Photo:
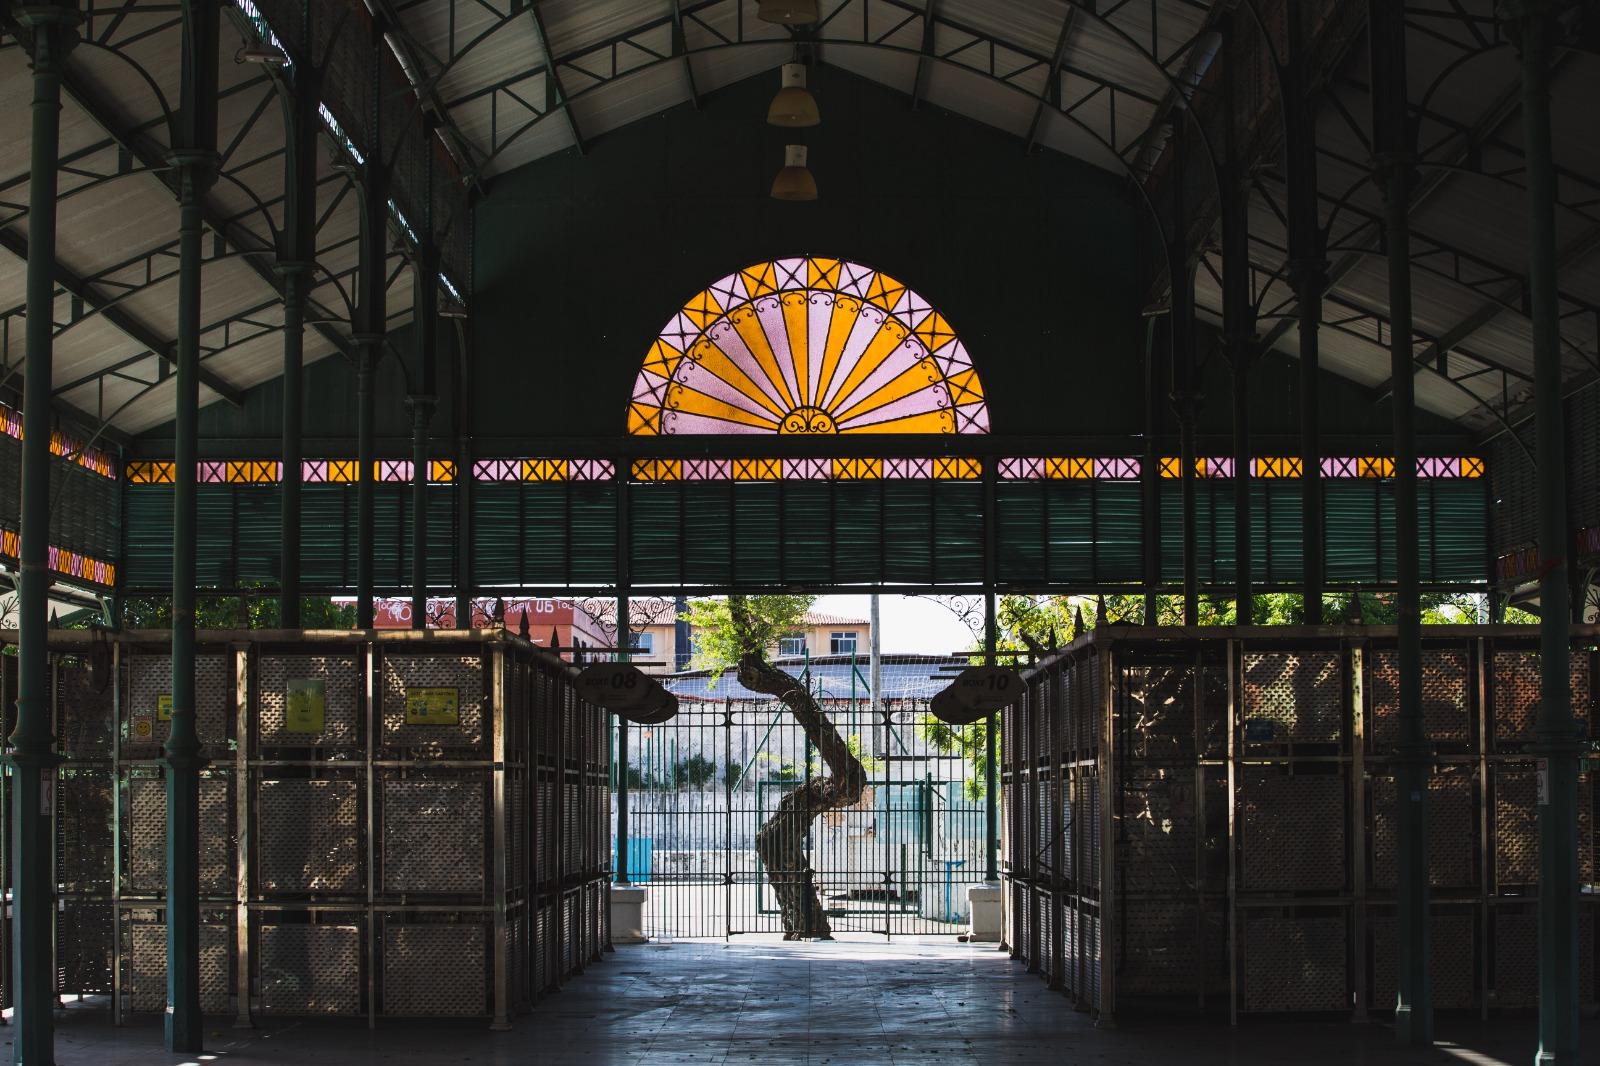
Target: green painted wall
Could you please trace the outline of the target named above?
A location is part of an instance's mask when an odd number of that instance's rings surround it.
[[[827,66],[810,79],[825,120],[813,130],[778,131],[763,122],[778,77],[774,71],[720,91],[698,113],[685,105],[596,139],[586,157],[569,154],[536,163],[497,180],[478,209],[475,320],[480,372],[476,395],[480,435],[518,424],[544,436],[621,434],[632,383],[651,341],[687,299],[716,279],[755,261],[804,253],[851,259],[882,269],[914,288],[943,312],[966,343],[988,393],[996,433],[1112,432],[1137,411],[1142,331],[1137,248],[1145,225],[1134,197],[1114,176],[1055,154],[1024,156],[1019,139],[929,107],[911,112],[906,96]],[[788,139],[807,144],[822,198],[814,204],[781,203],[766,195]],[[1065,416],[1060,398],[1092,392],[1104,399]]]

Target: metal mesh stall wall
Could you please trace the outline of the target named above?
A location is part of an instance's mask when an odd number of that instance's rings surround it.
[[[1158,630],[1109,627],[1081,638],[1026,673],[1025,696],[1005,713],[1002,756],[1007,935],[1011,952],[1077,1004],[1096,1011],[1181,1008],[1240,1013],[1388,1011],[1394,1004],[1398,682],[1393,628]],[[1521,626],[1440,626],[1425,630],[1422,679],[1424,728],[1433,754],[1427,792],[1435,1005],[1442,1010],[1527,1009],[1536,997],[1537,773],[1533,726],[1539,693],[1538,632]],[[1579,782],[1579,877],[1586,890],[1579,947],[1584,1004],[1595,1004],[1596,912],[1590,894],[1600,874],[1600,844],[1593,820],[1598,776],[1585,768]],[[1586,741],[1593,736],[1598,628],[1587,625],[1574,633],[1572,700]]]
[[[561,979],[602,956],[608,937],[610,726],[604,713],[575,699],[571,666],[495,629],[421,635],[274,631],[199,634],[196,716],[207,759],[199,784],[202,1000],[207,1013],[223,1014],[479,1017],[503,1022]],[[107,637],[63,630],[52,635],[56,729],[62,753],[53,812],[61,901],[56,925],[58,992],[107,995],[116,1017],[165,1009],[166,790],[161,748],[171,711],[167,634],[140,632]]]

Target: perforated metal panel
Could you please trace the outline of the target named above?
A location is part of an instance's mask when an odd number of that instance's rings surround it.
[[[1439,1009],[1464,1009],[1477,1005],[1476,917],[1469,911],[1432,914],[1429,932],[1433,1005]],[[1391,916],[1368,916],[1368,926],[1372,948],[1370,955],[1373,975],[1369,1004],[1375,1010],[1393,1010],[1397,1000],[1397,920]]]
[[[480,1016],[489,1013],[487,998],[487,927],[481,924],[390,924],[385,927],[383,942],[383,1013],[398,1016]]]
[[[437,754],[468,749],[475,750],[485,747],[487,732],[485,709],[485,674],[481,656],[388,652],[382,660],[382,745],[386,748]],[[407,725],[405,709],[406,691],[413,688],[455,688],[458,695],[458,725]]]
[[[92,666],[89,657],[58,657],[57,662],[57,730],[59,749],[67,757],[79,759],[110,758],[114,733],[115,713],[111,648],[107,645],[93,654],[99,668]]]
[[[1119,742],[1125,745],[1129,757],[1136,759],[1173,759],[1193,757],[1195,745],[1197,671],[1192,664],[1161,664],[1129,667],[1123,670],[1118,703],[1119,725]]]
[[[128,967],[125,987],[128,1009],[133,1012],[162,1012],[166,1005],[166,927],[164,922],[132,916],[127,923]],[[200,927],[200,994],[202,1011],[209,1014],[224,1014],[229,1010],[232,928],[227,923],[203,921]]]
[[[343,748],[359,745],[359,694],[364,684],[357,655],[270,655],[260,656],[258,674],[258,713],[257,726],[259,743],[265,746]],[[321,680],[325,687],[324,723],[321,733],[290,732],[286,720],[286,694],[290,680]]]
[[[111,773],[109,769],[89,769],[68,764],[57,771],[56,807],[57,872],[62,885],[76,892],[109,895],[112,877],[113,839],[113,805]]]
[[[1477,883],[1476,842],[1477,831],[1471,769],[1453,768],[1434,772],[1430,779],[1427,801],[1430,884],[1436,888],[1471,888]],[[1395,861],[1396,833],[1396,782],[1392,775],[1372,777],[1372,885],[1379,889],[1393,889],[1397,882]]]
[[[1285,774],[1279,767],[1244,767],[1241,778],[1241,882],[1246,890],[1304,891],[1309,889],[1338,890],[1346,884],[1346,809],[1345,780],[1342,774]]]
[[[1422,653],[1422,710],[1426,735],[1436,744],[1460,746],[1469,741],[1469,658],[1466,650],[1428,649]],[[1397,652],[1392,649],[1379,649],[1371,654],[1367,698],[1370,734],[1375,748],[1391,748],[1398,742],[1399,678]]]
[[[347,779],[269,779],[257,781],[257,817],[259,832],[257,848],[258,881],[263,892],[354,892],[363,888],[360,828],[363,817],[357,781]]]
[[[1494,951],[1491,973],[1491,1005],[1506,1008],[1522,1008],[1535,1006],[1538,1000],[1538,944],[1537,913],[1533,904],[1497,904],[1491,907],[1492,940]],[[1580,905],[1578,919],[1579,1002],[1591,1005],[1596,1000],[1595,967],[1595,907]]]
[[[258,932],[259,970],[259,990],[263,1009],[272,1013],[329,1015],[358,1014],[361,1007],[361,928],[354,924],[278,924],[269,922],[261,925]]]
[[[133,892],[156,894],[166,891],[166,826],[167,804],[164,778],[143,776],[128,780],[127,851],[127,888]],[[199,780],[200,868],[200,891],[207,895],[231,895],[236,885],[232,825],[232,776],[209,774]]]
[[[1493,654],[1491,684],[1496,742],[1526,743],[1534,740],[1534,724],[1541,697],[1540,654],[1535,650],[1499,650]],[[1590,700],[1590,682],[1587,656],[1575,654],[1570,661],[1573,716],[1580,722],[1587,723]]]
[[[137,654],[126,656],[127,696],[122,709],[123,750],[131,756],[157,756],[168,736],[170,724],[160,718],[160,697],[171,695],[171,656],[155,654]],[[229,658],[216,654],[201,654],[196,656],[195,697],[196,728],[202,745],[208,749],[221,749],[227,745],[234,690]],[[132,729],[136,719],[148,719],[153,734],[147,739],[138,738]]]
[[[1194,772],[1188,769],[1135,767],[1126,772],[1119,816],[1121,832],[1119,861],[1128,883],[1141,893],[1172,894],[1193,890],[1196,880],[1196,852],[1195,829],[1197,821]]]
[[[1201,978],[1198,912],[1193,902],[1130,900],[1125,903],[1125,920],[1118,923],[1122,944],[1118,974],[1118,995],[1137,996],[1194,994],[1199,991]]]
[[[1537,770],[1530,764],[1513,763],[1496,767],[1494,774],[1495,877],[1499,889],[1536,885],[1539,879],[1538,794]],[[1578,801],[1578,871],[1580,884],[1594,880],[1593,789],[1589,787],[1590,775],[1582,772],[1579,776]]]
[[[1344,731],[1344,706],[1339,653],[1335,651],[1256,651],[1243,654],[1242,712],[1247,745],[1254,740],[1275,742],[1330,743],[1339,741]]]
[[[113,950],[115,939],[114,911],[110,902],[92,902],[73,899],[62,906],[56,917],[57,994],[109,994],[112,990],[113,968]]]
[[[1349,1002],[1346,956],[1347,916],[1340,914],[1304,917],[1247,911],[1243,916],[1241,1009],[1252,1012],[1311,1011],[1334,1011],[1348,1008]]]
[[[485,885],[484,858],[486,832],[485,813],[486,789],[483,777],[437,778],[410,777],[385,779],[382,786],[383,850],[383,891],[393,893],[481,894]]]

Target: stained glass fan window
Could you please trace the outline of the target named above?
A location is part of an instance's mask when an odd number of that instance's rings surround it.
[[[691,299],[655,340],[635,384],[628,415],[628,432],[633,435],[902,433],[907,434],[987,434],[990,424],[982,387],[964,346],[944,317],[904,284],[872,268],[841,260],[809,257],[762,262],[724,277]]]

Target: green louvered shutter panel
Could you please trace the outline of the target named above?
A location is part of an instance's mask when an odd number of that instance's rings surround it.
[[[1107,481],[1094,485],[1096,536],[1096,581],[1125,584],[1142,580],[1143,508],[1142,486],[1136,481]]]
[[[843,481],[835,484],[833,579],[840,584],[859,584],[876,582],[881,578],[883,483],[878,481]]]
[[[782,483],[782,540],[784,554],[782,560],[784,584],[820,585],[832,583],[832,484],[824,481],[790,481]]]
[[[976,482],[934,481],[932,485],[935,549],[933,579],[938,583],[977,584],[983,581],[983,545],[984,539],[983,484]]]
[[[521,482],[476,482],[471,495],[473,546],[473,566],[476,584],[486,588],[520,584],[522,567]]]
[[[884,503],[885,525],[883,534],[887,541],[885,579],[887,583],[910,584],[924,584],[932,581],[934,548],[931,482],[894,480],[884,482]]]
[[[571,498],[570,551],[572,563],[571,578],[573,582],[583,584],[615,585],[617,565],[617,490],[614,484],[602,482],[575,482],[570,485]]]
[[[1046,574],[1047,534],[1046,509],[1046,492],[1055,485],[1043,482],[1002,482],[995,487],[997,545],[996,550],[997,578],[1001,583],[1014,584],[1035,583]]]
[[[1482,479],[1426,481],[1421,488],[1421,496],[1430,504],[1432,559],[1431,571],[1425,571],[1424,579],[1439,583],[1483,582],[1488,578],[1486,490]]]
[[[730,542],[730,531],[732,527],[731,482],[687,482],[682,485],[683,507],[683,528],[684,582],[690,586],[726,585],[730,582],[732,569],[732,546]]]
[[[1048,481],[1040,484],[1043,498],[1046,532],[1044,576],[1052,583],[1090,585],[1095,582],[1097,547],[1095,534],[1096,512],[1095,483],[1088,481]]]
[[[1378,580],[1377,501],[1370,481],[1324,481],[1325,575],[1327,581],[1336,584],[1370,584]]]
[[[351,486],[314,484],[302,488],[302,583],[307,590],[336,591],[353,588],[355,583],[354,532],[355,489]]]
[[[780,507],[780,485],[776,482],[738,482],[733,485],[733,564],[732,575],[735,583],[743,587],[775,586],[781,577]]]
[[[234,502],[236,493],[233,487],[225,485],[202,485],[197,487],[196,580],[199,587],[236,588],[236,564],[234,556],[235,530]]]
[[[527,482],[519,484],[519,524],[522,546],[521,566],[512,583],[519,586],[546,586],[565,584],[569,570],[568,556],[570,511],[569,507],[568,482]]]
[[[172,536],[173,514],[172,487],[164,485],[128,485],[127,490],[127,531],[123,560],[124,586],[131,591],[170,589],[172,574]]]
[[[641,484],[629,486],[629,519],[631,543],[630,566],[632,583],[636,585],[678,585],[683,583],[681,560],[681,483]]]
[[[278,485],[241,485],[231,487],[236,525],[236,551],[237,579],[240,586],[261,585],[277,587],[280,583],[282,542],[280,490]]]

